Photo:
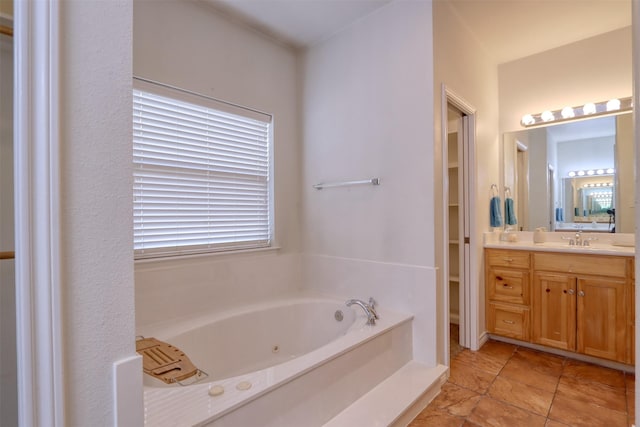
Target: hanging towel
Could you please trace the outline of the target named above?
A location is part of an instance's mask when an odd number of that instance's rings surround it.
[[[512,198],[506,196],[505,201],[505,224],[508,225],[515,225],[517,222],[514,209],[514,202]]]
[[[493,196],[490,201],[490,223],[491,227],[498,227],[502,226],[501,202],[501,201],[499,196]]]

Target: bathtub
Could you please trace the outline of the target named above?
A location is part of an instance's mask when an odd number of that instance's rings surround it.
[[[141,336],[152,336],[176,346],[186,353],[195,365],[208,374],[207,378],[188,386],[169,385],[144,374],[145,426],[284,426],[291,425],[320,426],[409,361],[412,356],[411,315],[380,310],[377,325],[367,325],[364,311],[356,306],[346,307],[344,301],[325,298],[292,297],[239,308],[223,313],[214,313],[170,324],[138,329]]]

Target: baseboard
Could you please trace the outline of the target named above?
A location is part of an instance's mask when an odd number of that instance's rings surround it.
[[[486,334],[490,339],[536,350],[569,358],[602,366],[630,373],[635,373],[635,366],[624,364],[619,362],[611,361],[590,356],[544,346],[536,344],[491,334]]]

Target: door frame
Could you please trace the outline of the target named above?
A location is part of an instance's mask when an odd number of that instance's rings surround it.
[[[14,2],[14,157],[15,243],[16,325],[16,345],[19,356],[17,365],[18,397],[18,417],[21,426],[45,426],[64,427],[64,410],[65,406],[62,319],[63,315],[61,300],[62,286],[60,278],[60,164],[59,99],[60,23],[59,0]]]
[[[467,118],[468,126],[463,127],[463,139],[462,148],[466,161],[458,167],[463,173],[461,201],[459,208],[459,214],[464,225],[464,234],[459,237],[461,243],[460,260],[464,266],[460,274],[460,345],[476,350],[479,348],[479,286],[471,286],[471,278],[477,277],[476,245],[476,225],[472,218],[470,213],[475,211],[476,151],[476,109],[462,97],[443,83],[441,87],[441,136],[443,143],[443,149],[441,150],[442,174],[441,178],[443,187],[442,202],[443,236],[441,249],[443,254],[443,295],[442,299],[443,309],[443,335],[446,340],[444,347],[444,362],[449,364],[449,324],[450,320],[449,309],[449,277],[448,266],[449,262],[448,219],[448,150],[444,149],[444,143],[447,139],[448,133],[448,110],[449,104],[462,112]]]

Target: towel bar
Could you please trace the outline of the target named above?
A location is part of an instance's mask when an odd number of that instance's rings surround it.
[[[321,183],[313,185],[313,188],[320,190],[324,188],[338,187],[354,185],[370,184],[373,185],[380,185],[380,181],[378,177],[365,180],[345,181],[326,183]]]

